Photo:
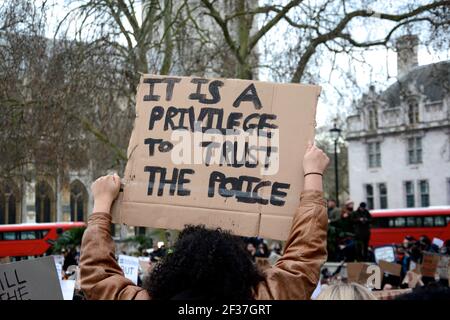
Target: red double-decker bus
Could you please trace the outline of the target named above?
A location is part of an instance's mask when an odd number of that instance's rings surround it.
[[[45,254],[63,232],[73,228],[79,228],[87,226],[84,222],[63,222],[59,223],[44,223],[22,224],[14,224],[0,225],[0,257],[16,257],[39,256]]]
[[[426,234],[430,239],[437,238],[444,240],[450,239],[450,205],[443,207],[412,208],[402,209],[395,209],[373,210],[371,213],[373,219],[372,223],[370,245],[375,247],[379,246],[397,244],[402,243],[405,236],[410,235],[417,239],[421,236]]]

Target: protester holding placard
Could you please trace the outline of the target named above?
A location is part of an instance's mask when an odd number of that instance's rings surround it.
[[[112,203],[119,193],[120,179],[117,175],[101,177],[92,186],[94,201],[94,212],[89,219],[88,227],[83,236],[80,265],[81,271],[81,287],[88,299],[219,299],[223,298],[242,299],[309,299],[319,280],[320,267],[326,260],[326,233],[328,220],[322,186],[322,175],[330,161],[323,151],[310,144],[307,148],[303,161],[303,166],[305,175],[303,192],[300,197],[300,205],[293,219],[290,233],[282,256],[275,265],[261,273],[251,261],[242,244],[236,237],[219,229],[209,230],[201,226],[189,227],[182,231],[172,253],[167,255],[152,271],[144,288],[139,287],[124,276],[123,272],[114,257],[114,245],[110,232],[111,217],[110,212]]]

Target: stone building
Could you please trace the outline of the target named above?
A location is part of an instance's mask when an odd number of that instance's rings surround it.
[[[378,91],[372,86],[356,105],[356,113],[347,118],[348,131],[347,138],[348,143],[350,196],[356,202],[365,201],[370,208],[394,208],[450,205],[450,60],[422,66],[418,65],[417,52],[418,40],[417,36],[407,35],[396,40],[398,75],[396,82],[383,91]]]
[[[92,182],[92,176],[87,169],[83,172],[70,172],[68,181],[63,183],[56,181],[57,179],[41,176],[26,181],[23,177],[15,177],[7,180],[0,181],[0,224],[67,221],[87,221],[87,217],[92,208],[92,200],[89,186]]]

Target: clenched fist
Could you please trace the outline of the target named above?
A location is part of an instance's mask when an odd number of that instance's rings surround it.
[[[327,155],[320,149],[311,143],[308,144],[304,157],[303,161],[304,173],[306,174],[312,172],[320,173],[323,174],[327,167],[330,161]]]
[[[94,212],[110,212],[110,209],[113,202],[117,197],[120,189],[120,177],[116,174],[99,177],[92,185],[91,188],[94,199]]]
[[[304,174],[313,173],[320,173],[318,174],[313,174],[305,176],[304,185],[304,190],[312,190],[323,191],[322,177],[323,176],[319,175],[324,173],[330,161],[327,155],[320,149],[311,143],[309,142],[304,156],[303,163]]]

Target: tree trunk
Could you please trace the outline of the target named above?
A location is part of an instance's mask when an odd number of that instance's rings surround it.
[[[172,64],[172,58],[174,46],[172,40],[171,24],[172,22],[172,0],[164,0],[164,28],[165,32],[164,45],[165,48],[164,53],[164,57],[160,72],[161,75],[168,75]]]
[[[250,30],[252,26],[252,16],[242,15],[238,17],[238,28],[239,48],[237,60],[237,77],[241,79],[252,79],[253,75],[249,59],[250,59],[251,51],[249,51],[249,46]],[[246,0],[238,0],[236,6],[236,12],[243,12],[247,10],[246,5]]]

